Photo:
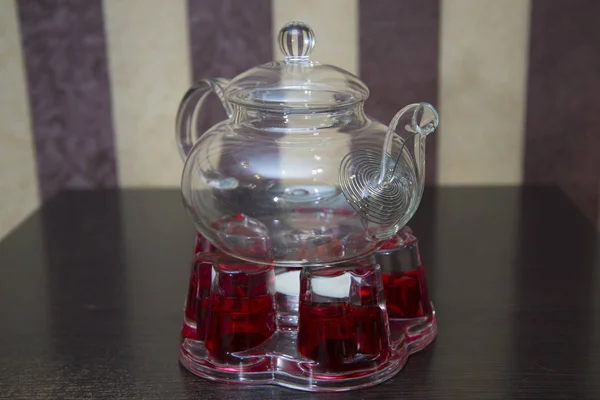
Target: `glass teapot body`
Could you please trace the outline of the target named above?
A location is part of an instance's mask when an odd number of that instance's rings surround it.
[[[389,127],[370,118],[363,112],[363,102],[368,94],[366,87],[356,87],[357,78],[343,72],[345,84],[356,85],[346,91],[332,90],[306,77],[306,72],[316,65],[317,70],[310,71],[313,77],[321,73],[317,64],[301,65],[268,64],[267,70],[278,68],[293,77],[294,84],[282,84],[281,77],[276,85],[265,83],[265,70],[252,71],[230,82],[224,79],[204,80],[188,91],[180,106],[177,125],[180,152],[185,161],[181,185],[184,204],[199,233],[225,253],[254,263],[287,266],[322,266],[362,257],[372,252],[404,226],[416,211],[423,192],[426,136],[437,128],[437,114],[432,106],[425,103],[411,104],[397,113]],[[195,121],[201,105],[210,91],[220,96],[229,118],[204,132],[198,132]],[[288,52],[299,51],[293,42],[287,48]],[[285,26],[279,36],[289,34],[290,28]],[[327,82],[335,84],[335,76]],[[307,89],[306,81],[314,85]]]

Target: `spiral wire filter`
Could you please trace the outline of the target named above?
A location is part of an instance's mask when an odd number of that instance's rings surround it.
[[[386,166],[386,179],[379,183],[382,153],[372,150],[362,150],[351,152],[344,157],[340,165],[339,176],[340,187],[348,202],[363,219],[379,224],[393,225],[399,221],[409,206],[409,195],[403,185],[402,179],[396,176],[396,170],[402,156],[406,143],[402,147],[397,158],[394,163],[390,162]],[[386,158],[391,161],[391,156]]]

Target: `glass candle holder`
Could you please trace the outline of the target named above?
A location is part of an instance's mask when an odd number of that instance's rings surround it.
[[[433,341],[437,332],[434,308],[429,298],[417,240],[408,226],[371,257],[318,268],[294,267],[277,267],[247,263],[221,253],[199,235],[196,239],[194,258],[185,305],[180,350],[180,362],[189,370],[199,376],[216,381],[241,384],[273,384],[308,391],[343,391],[372,386],[389,379],[402,369],[409,355],[421,350]]]

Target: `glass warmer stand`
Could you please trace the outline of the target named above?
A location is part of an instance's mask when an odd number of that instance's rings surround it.
[[[428,346],[437,334],[435,311],[429,297],[417,240],[409,227],[405,227],[376,253],[365,259],[319,268],[276,267],[252,264],[232,258],[218,251],[198,234],[185,308],[180,348],[180,362],[192,373],[212,381],[254,385],[273,384],[306,391],[343,391],[373,386],[392,377],[402,369],[410,355]]]

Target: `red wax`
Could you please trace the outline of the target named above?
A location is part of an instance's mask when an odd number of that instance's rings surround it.
[[[206,334],[205,345],[210,355],[218,361],[228,363],[239,363],[241,360],[230,354],[256,347],[271,337],[276,328],[276,317],[274,293],[274,273],[272,267],[259,266],[250,264],[228,264],[218,266],[208,309],[210,324],[206,326]]]
[[[222,362],[240,362],[231,353],[242,351],[258,346],[269,338],[275,332],[275,313],[272,296],[267,295],[248,298],[226,298],[218,296],[213,298],[211,323],[208,329],[205,345],[208,351],[214,358]]]
[[[422,266],[416,269],[406,272],[383,273],[382,277],[387,306],[388,315],[392,318],[416,318],[426,316],[432,313],[425,283],[423,267]]]
[[[383,311],[376,305],[362,306],[350,305],[344,302],[320,303],[312,303],[308,301],[303,301],[300,308],[300,323],[298,335],[298,349],[302,355],[318,363],[321,368],[341,371],[349,369],[356,369],[359,364],[369,364],[378,359],[382,360],[387,356],[388,346]]]
[[[192,265],[192,269],[189,283],[188,292],[185,304],[184,317],[185,315],[182,333],[182,337],[190,339],[197,339],[197,316],[196,314],[198,306],[198,281],[197,264],[196,262]]]
[[[318,362],[323,368],[332,368],[338,370],[348,361],[355,357],[357,351],[354,339],[354,330],[350,307],[345,303],[312,303],[308,301],[301,301],[299,316],[298,349],[303,356]]]

